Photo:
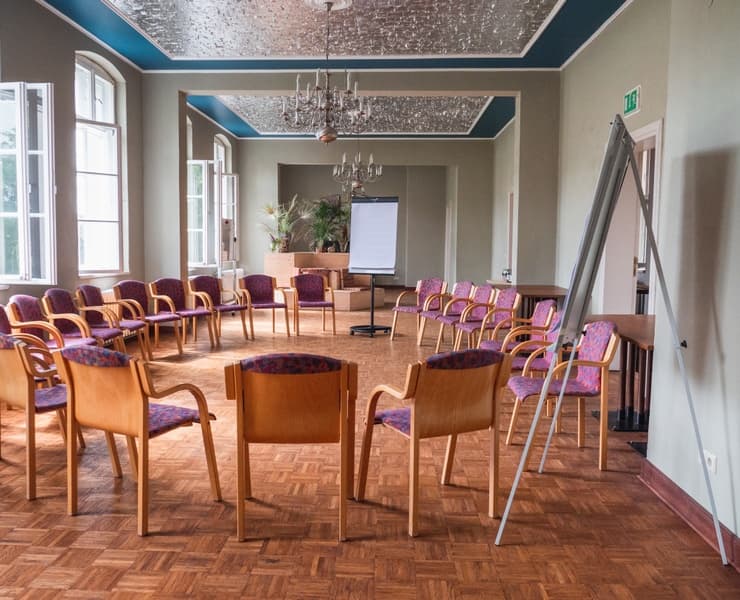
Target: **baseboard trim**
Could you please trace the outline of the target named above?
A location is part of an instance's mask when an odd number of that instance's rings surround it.
[[[719,553],[712,515],[689,495],[648,460],[643,460],[641,469],[640,480],[695,531],[713,548]],[[733,567],[740,572],[740,538],[724,526],[720,525],[728,560]]]

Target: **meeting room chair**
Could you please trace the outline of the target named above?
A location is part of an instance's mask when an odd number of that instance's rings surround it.
[[[579,448],[585,447],[585,397],[600,397],[599,470],[607,470],[608,397],[609,368],[619,343],[619,339],[614,322],[598,321],[588,325],[577,350],[577,358],[572,362],[575,369],[567,381],[554,378],[564,375],[568,362],[563,360],[555,368],[547,395],[554,398],[558,396],[565,385],[565,397],[576,397],[578,418],[577,433],[577,444]],[[517,414],[525,399],[532,397],[539,397],[546,379],[523,375],[512,377],[507,384],[515,397],[515,410]]]
[[[12,328],[14,333],[27,333],[43,340],[49,349],[55,349],[75,345],[98,345],[98,340],[91,335],[90,329],[86,322],[79,318],[70,321],[75,327],[74,329],[62,330],[48,322],[43,312],[40,300],[32,295],[16,294],[10,298],[7,306]]]
[[[240,298],[236,291],[224,291],[222,279],[208,275],[199,275],[188,280],[189,293],[195,297],[195,307],[203,306],[211,311],[214,321],[213,325],[216,341],[220,341],[222,330],[222,314],[230,312],[238,312],[241,320],[242,330],[245,339],[249,340],[246,324],[245,314],[248,309],[247,305],[239,301]],[[234,302],[226,302],[224,297],[227,293],[231,295]]]
[[[59,288],[50,288],[44,294],[42,302],[47,318],[63,332],[69,334],[77,331],[81,323],[86,325],[89,329],[89,335],[97,340],[99,345],[111,343],[116,350],[125,352],[125,345],[123,337],[123,331],[119,326],[114,314],[104,307],[77,307],[71,293],[67,290]],[[88,322],[82,315],[91,312],[96,312],[104,318],[99,322]]]
[[[65,411],[67,404],[67,391],[66,386],[54,382],[55,370],[44,368],[32,355],[29,346],[11,336],[0,334],[0,396],[0,403],[24,411],[25,415],[26,461],[26,499],[31,500],[36,499],[36,415],[52,412],[57,412],[62,435],[66,435]],[[39,386],[38,381],[44,381],[49,385]]]
[[[179,355],[183,353],[180,324],[182,320],[179,315],[173,312],[162,310],[155,312],[150,312],[150,300],[148,288],[144,282],[136,280],[122,280],[113,286],[114,295],[117,300],[126,301],[122,306],[122,313],[124,318],[129,319],[143,320],[154,327],[154,346],[159,347],[160,325],[169,323],[174,329],[174,333]],[[151,342],[149,346],[151,352]]]
[[[322,331],[326,331],[326,309],[331,309],[332,325],[332,332],[336,336],[336,325],[334,295],[333,290],[328,284],[325,276],[316,274],[300,274],[290,278],[294,301],[294,331],[296,336],[300,335],[300,309],[322,308]]]
[[[454,284],[451,293],[432,294],[426,298],[425,306],[437,306],[436,310],[427,308],[422,310],[417,341],[417,345],[421,346],[422,344],[427,321],[429,320],[433,321],[446,322],[459,316],[466,305],[468,304],[474,285],[472,281],[459,281]],[[439,352],[439,334],[438,337],[438,343],[435,352]],[[444,328],[442,324],[440,331]]]
[[[482,304],[478,306],[472,304],[465,308],[459,321],[454,324],[455,334],[455,349],[460,349],[463,333],[467,335],[469,349],[477,346],[479,340],[487,330],[494,340],[501,330],[509,330],[521,302],[521,296],[515,288],[508,288],[497,291],[491,304],[486,307]],[[481,311],[485,308],[485,313],[481,316]]]
[[[545,299],[537,302],[530,318],[512,317],[510,321],[511,327],[503,340],[499,339],[494,336],[490,339],[484,339],[484,335],[479,337],[478,347],[506,352],[526,339],[543,340],[552,322],[556,309],[556,302],[552,299]],[[505,323],[504,319],[500,324]]]
[[[252,497],[249,451],[249,445],[255,443],[294,444],[338,443],[340,471],[339,510],[339,541],[346,540],[347,497],[351,495],[353,475],[355,401],[357,394],[357,367],[355,363],[318,355],[289,353],[255,356],[225,366],[226,397],[237,402],[237,536],[240,541],[246,540],[245,500]]]
[[[419,332],[421,321],[421,312],[424,310],[439,310],[442,306],[442,301],[438,299],[439,300],[426,307],[426,300],[430,295],[445,293],[447,285],[445,281],[439,278],[430,278],[417,281],[416,289],[401,292],[398,297],[395,305],[392,310],[393,316],[390,338],[391,342],[394,338],[399,314],[410,314],[416,316],[416,332],[417,338]],[[403,303],[405,298],[414,296],[415,303],[410,305]]]
[[[276,278],[263,274],[253,274],[239,278],[239,288],[237,292],[241,298],[241,303],[247,306],[251,339],[254,340],[254,333],[253,310],[270,309],[272,313],[272,330],[275,334],[276,310],[284,310],[286,334],[290,338],[290,331],[288,311],[288,302],[285,291],[277,287]],[[283,301],[276,301],[276,293],[281,295]]]
[[[487,311],[491,309],[496,298],[498,290],[489,284],[475,285],[471,295],[469,301],[459,315],[445,315],[439,319],[440,325],[440,329],[438,335],[438,344],[436,350],[438,353],[443,339],[445,326],[450,326],[452,330],[451,337],[451,343],[452,349],[459,349],[457,343],[457,327],[463,318],[481,323]],[[470,345],[471,348],[475,346]]]
[[[200,424],[212,495],[216,502],[222,499],[210,422],[215,417],[209,413],[205,396],[197,386],[187,383],[182,383],[157,392],[151,379],[146,363],[119,352],[97,347],[72,347],[55,353],[58,369],[68,387],[67,435],[67,470],[68,514],[75,515],[78,510],[78,455],[75,435],[80,426],[103,430],[113,462],[115,475],[120,478],[121,470],[113,434],[126,435],[131,466],[137,481],[137,530],[140,537],[148,534],[149,479],[149,444],[151,439],[180,427]],[[195,401],[196,409],[153,402],[179,392],[189,392]]]
[[[215,337],[216,335],[213,316],[210,310],[202,306],[189,308],[187,304],[187,294],[184,284],[180,279],[172,278],[161,278],[149,283],[150,295],[154,302],[154,312],[158,313],[162,310],[179,315],[181,322],[182,343],[187,343],[188,320],[192,321],[193,341],[197,343],[197,320],[202,317],[206,320],[211,348],[216,345]]]
[[[497,494],[498,490],[499,437],[498,424],[501,391],[509,376],[510,358],[505,354],[489,350],[470,349],[434,355],[426,360],[409,365],[404,390],[388,385],[379,385],[372,391],[367,407],[355,498],[360,502],[364,499],[374,424],[381,424],[409,439],[410,444],[409,467],[409,536],[416,536],[418,529],[419,466],[419,443],[421,439],[448,436],[448,441],[441,483],[446,486],[450,481],[458,434],[482,430],[489,430],[489,496],[488,515],[493,518],[498,512]],[[408,401],[408,406],[377,411],[378,400],[385,393],[399,401]]]
[[[81,307],[101,307],[113,312],[113,316],[118,326],[126,332],[136,334],[138,346],[143,360],[152,360],[152,354],[150,346],[149,326],[145,319],[127,318],[123,313],[122,308],[127,307],[130,314],[134,309],[130,304],[123,300],[105,301],[101,288],[91,285],[86,284],[78,286],[76,293],[77,304]],[[103,311],[91,310],[85,313],[85,318],[92,328],[106,326]]]

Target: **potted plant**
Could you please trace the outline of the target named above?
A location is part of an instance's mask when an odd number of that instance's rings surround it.
[[[290,243],[296,239],[296,225],[308,216],[303,203],[298,200],[298,196],[295,194],[288,205],[282,205],[278,203],[265,205],[262,209],[263,214],[269,217],[267,221],[261,223],[262,228],[267,232],[270,238],[270,243],[271,251],[288,252],[290,247]]]
[[[340,195],[323,198],[314,203],[311,213],[311,230],[313,238],[313,246],[316,251],[323,251],[328,246],[345,252],[348,244],[348,233],[349,209],[342,204]]]

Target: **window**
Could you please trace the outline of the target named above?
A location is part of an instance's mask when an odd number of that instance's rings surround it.
[[[0,280],[7,282],[55,283],[54,236],[54,207],[52,153],[52,84],[1,83],[0,88]]]
[[[188,263],[192,266],[196,266],[208,264],[207,214],[208,200],[210,190],[208,184],[208,161],[188,161],[187,208],[188,226],[187,230],[188,236]]]
[[[121,165],[121,129],[116,120],[116,81],[101,67],[85,57],[77,56],[75,82],[76,128],[77,196],[78,246],[78,263],[80,273],[122,272],[123,268],[123,247]]]

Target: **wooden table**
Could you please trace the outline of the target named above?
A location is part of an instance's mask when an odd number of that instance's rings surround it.
[[[527,318],[531,316],[537,302],[546,299],[553,299],[557,301],[559,307],[562,308],[563,299],[568,295],[568,289],[558,286],[553,285],[531,284],[511,284],[504,282],[492,280],[486,281],[497,288],[502,288],[515,287],[522,297],[522,302],[520,311],[520,315]]]
[[[616,431],[647,431],[650,411],[655,322],[655,315],[605,314],[598,314],[587,317],[586,322],[605,320],[614,322],[621,339],[620,354],[620,378],[619,409],[614,415],[610,415],[610,428]],[[639,373],[639,381],[635,380]]]

